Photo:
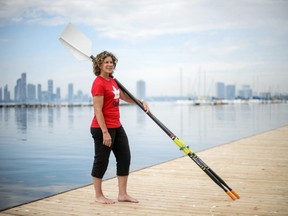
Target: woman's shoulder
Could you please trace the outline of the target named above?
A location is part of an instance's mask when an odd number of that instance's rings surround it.
[[[97,86],[102,86],[103,85],[101,79],[98,78],[100,77],[96,77],[93,81],[92,84],[92,88],[95,88]]]
[[[102,83],[103,81],[101,78],[101,76],[98,76],[94,79],[93,83]]]

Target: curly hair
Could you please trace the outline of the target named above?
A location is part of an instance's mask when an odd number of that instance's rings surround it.
[[[102,63],[103,63],[105,58],[107,57],[111,57],[113,62],[114,68],[116,68],[116,63],[117,65],[118,60],[115,55],[114,56],[111,52],[105,51],[104,51],[100,53],[96,56],[97,57],[93,59],[93,73],[97,76],[99,76],[101,72],[100,68]]]

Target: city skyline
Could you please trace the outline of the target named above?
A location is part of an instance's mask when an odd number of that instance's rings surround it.
[[[51,79],[47,80],[46,87],[42,88],[42,85],[38,83],[36,84],[27,82],[27,74],[23,72],[17,80],[16,79],[16,84],[10,90],[7,84],[4,87],[0,86],[0,102],[5,102],[28,103],[59,103],[64,101],[69,103],[76,102],[86,102],[90,100],[89,94],[83,94],[83,91],[80,89],[74,91],[74,83],[67,83],[68,94],[63,96],[61,93],[61,88],[57,86],[54,86],[54,80]],[[15,91],[10,91],[13,89]]]
[[[72,0],[68,2],[63,0],[49,2],[29,0],[23,2],[14,0],[2,0],[0,11],[0,71],[1,75],[0,86],[15,86],[15,77],[24,72],[29,73],[29,82],[45,85],[47,80],[52,79],[62,90],[62,94],[67,95],[66,83],[74,83],[76,89],[82,89],[84,93],[89,93],[94,77],[91,61],[77,61],[62,45],[59,41],[59,37],[69,22],[75,24],[92,42],[92,52],[94,56],[101,51],[106,50],[113,52],[119,59],[114,75],[128,89],[132,92],[136,92],[136,80],[145,80],[147,96],[158,96],[186,94],[197,92],[214,94],[214,84],[220,82],[235,85],[239,88],[243,85],[249,85],[258,92],[288,93],[288,24],[287,1],[254,0],[248,1],[233,1],[225,0],[212,2],[207,0],[199,1],[181,0],[177,1],[165,0],[160,2],[127,0],[111,2],[86,0],[80,1]]]
[[[81,89],[74,91],[74,83],[67,83],[66,87],[67,89],[67,94],[65,95],[61,94],[62,90],[61,88],[54,84],[54,80],[51,79],[47,80],[46,88],[39,84],[34,84],[27,81],[27,73],[22,73],[16,81],[15,85],[12,89],[14,89],[14,94],[9,88],[7,84],[4,87],[0,86],[0,101],[5,103],[9,102],[22,103],[57,103],[66,102],[70,103],[79,102],[91,102],[91,95],[83,93]],[[268,99],[274,96],[279,97],[287,98],[288,93],[284,94],[277,93],[273,93],[268,91],[262,92],[258,92],[249,85],[247,84],[241,86],[240,88],[235,85],[222,82],[216,82],[214,85],[215,90],[215,94],[208,93],[204,90],[201,94],[201,90],[199,88],[199,92],[191,92],[184,96],[182,92],[177,95],[166,95],[163,97],[180,98],[195,98],[193,99],[202,98],[213,99],[213,98],[233,100],[237,98],[246,99],[259,98]],[[147,99],[157,97],[157,95],[147,96],[146,93],[146,82],[143,80],[138,80],[136,83],[136,91],[135,95],[139,98]],[[200,80],[199,86],[201,82]]]

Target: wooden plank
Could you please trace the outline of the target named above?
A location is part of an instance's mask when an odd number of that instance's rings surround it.
[[[288,126],[226,144],[197,153],[201,158],[234,189],[240,194],[241,199],[233,201],[188,157],[183,157],[131,173],[129,177],[129,194],[140,200],[138,204],[116,202],[112,205],[105,205],[94,202],[94,190],[92,185],[67,192],[0,212],[1,216],[63,215],[79,215],[83,216],[94,215],[165,215],[225,215],[287,215],[288,211]],[[103,188],[106,195],[116,201],[118,189],[116,177],[103,182]]]

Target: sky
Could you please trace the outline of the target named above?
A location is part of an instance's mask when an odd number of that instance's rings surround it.
[[[92,41],[92,52],[94,56],[100,52],[107,50],[115,54],[119,60],[114,75],[131,93],[136,93],[136,82],[143,79],[146,83],[146,96],[207,95],[211,96],[215,95],[215,83],[220,82],[235,85],[238,90],[244,85],[249,85],[257,92],[288,93],[288,1],[284,0],[165,0],[160,1],[146,0],[119,0],[115,1],[93,0],[57,0],[52,1],[36,0],[0,0],[0,87],[4,88],[7,83],[12,96],[13,90],[17,80],[23,72],[27,72],[27,83],[36,84],[42,84],[42,89],[47,91],[47,79],[54,79],[54,88],[60,87],[62,97],[66,96],[69,82],[74,84],[74,91],[81,90],[85,93],[90,94],[91,84],[95,78],[90,61],[79,61],[70,52],[65,49],[59,41],[60,36],[68,24],[72,23]]]

